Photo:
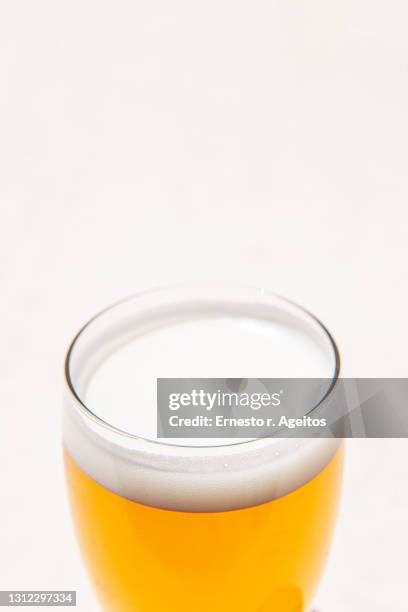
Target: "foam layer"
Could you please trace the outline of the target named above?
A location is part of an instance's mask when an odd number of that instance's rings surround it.
[[[251,295],[251,300],[203,299],[185,300],[167,307],[148,306],[141,303],[120,305],[97,319],[80,335],[70,355],[70,371],[72,383],[81,400],[92,413],[112,427],[105,426],[86,411],[71,394],[67,393],[64,426],[64,440],[68,451],[77,464],[92,478],[115,493],[136,501],[162,508],[189,511],[223,511],[262,503],[290,492],[314,477],[330,461],[338,446],[337,440],[304,440],[278,439],[256,440],[240,444],[235,441],[214,441],[216,447],[191,446],[192,440],[167,440],[170,444],[157,443],[156,436],[155,386],[157,377],[330,377],[334,368],[334,355],[330,342],[316,323],[301,311],[272,297]],[[209,441],[197,440],[201,446]]]
[[[298,330],[273,321],[240,317],[206,317],[205,313],[200,317],[162,326],[130,341],[106,357],[84,386],[82,395],[87,406],[98,416],[112,425],[129,433],[151,439],[156,439],[156,377],[209,377],[237,378],[241,376],[257,378],[270,376],[271,372],[277,377],[294,376],[305,377],[331,376],[330,365],[324,350],[305,334]],[[202,439],[196,442],[202,444],[207,442]],[[192,444],[191,438],[186,444]]]

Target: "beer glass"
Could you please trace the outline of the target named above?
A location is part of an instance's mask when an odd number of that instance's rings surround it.
[[[103,311],[84,326],[72,343],[67,356],[63,433],[66,471],[71,507],[81,550],[102,609],[113,612],[307,612],[324,567],[334,527],[341,480],[343,448],[340,440],[319,438],[295,439],[288,437],[243,440],[210,440],[158,439],[156,433],[156,377],[329,377],[335,385],[339,372],[339,354],[330,333],[314,316],[292,303],[260,289],[222,285],[193,285],[157,290],[133,296]]]

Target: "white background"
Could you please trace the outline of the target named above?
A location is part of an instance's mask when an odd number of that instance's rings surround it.
[[[138,290],[172,282],[226,280],[265,286],[306,306],[323,319],[339,340],[346,375],[407,376],[408,150],[408,10],[406,0],[279,1],[251,0],[98,1],[4,0],[0,5],[0,334],[1,419],[0,589],[78,589],[79,612],[98,610],[76,549],[64,492],[59,433],[63,354],[70,337],[89,316],[118,298]],[[338,532],[315,607],[324,612],[403,612],[406,608],[406,552],[408,545],[407,440],[350,442]]]

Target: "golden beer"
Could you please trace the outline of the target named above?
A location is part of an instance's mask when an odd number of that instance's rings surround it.
[[[249,290],[197,287],[176,289],[174,294],[145,294],[120,303],[93,319],[78,335],[68,352],[66,372],[68,386],[64,414],[64,453],[69,495],[80,547],[102,608],[108,612],[307,612],[325,564],[334,527],[342,474],[343,446],[337,439],[294,439],[290,438],[210,441],[162,440],[155,438],[154,402],[152,398],[153,377],[217,377],[222,369],[234,377],[239,368],[249,376],[284,376],[289,370],[295,376],[338,376],[338,353],[329,334],[314,317],[282,299]],[[280,348],[274,361],[275,342]]]
[[[149,507],[114,494],[85,474],[66,453],[66,465],[71,503],[82,551],[104,609],[117,612],[209,612],[300,612],[307,610],[324,566],[334,526],[341,480],[342,452],[341,447],[326,467],[308,483],[283,497],[254,507],[224,512],[178,512]]]

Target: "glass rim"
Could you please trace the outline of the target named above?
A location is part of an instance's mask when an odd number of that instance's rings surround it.
[[[224,444],[200,445],[177,444],[152,439],[128,432],[106,421],[93,412],[81,398],[72,379],[70,365],[77,343],[88,328],[105,314],[124,304],[146,296],[160,294],[176,290],[199,288],[228,288],[232,290],[246,290],[262,296],[266,295],[278,301],[282,304],[293,308],[306,317],[310,322],[315,323],[328,342],[333,353],[334,367],[330,385],[321,398],[304,416],[309,416],[331,397],[339,379],[341,366],[340,353],[336,342],[332,334],[321,320],[309,310],[295,302],[274,292],[259,286],[238,283],[216,282],[203,283],[199,282],[190,282],[157,286],[149,289],[133,293],[112,303],[99,311],[84,323],[70,343],[64,360],[64,381],[72,398],[82,414],[92,422],[118,436],[161,447],[191,449],[215,449],[235,447],[251,444],[268,439],[277,439],[286,436],[268,436]],[[281,431],[285,431],[289,427],[285,426]]]

